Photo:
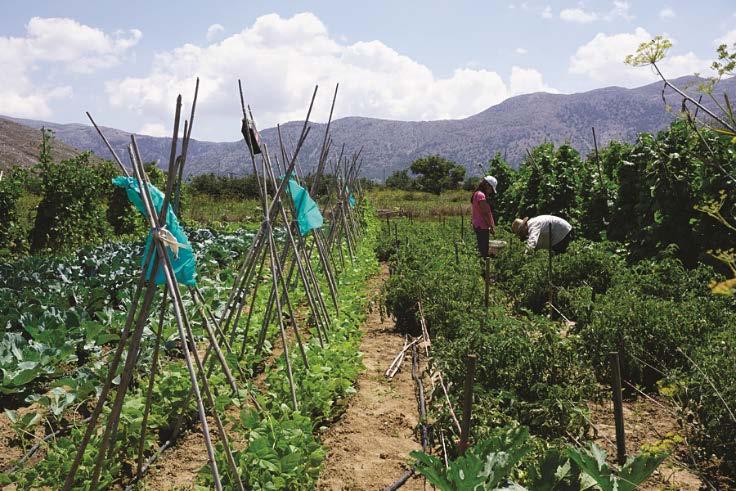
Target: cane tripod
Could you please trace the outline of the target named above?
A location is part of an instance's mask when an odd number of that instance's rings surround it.
[[[192,330],[169,254],[170,238],[162,232],[167,223],[174,183],[184,165],[194,117],[199,82],[197,81],[190,119],[184,122],[184,133],[180,155],[176,157],[181,109],[181,95],[177,99],[166,192],[159,210],[154,206],[149,189],[150,184],[145,172],[134,135],[128,150],[134,172],[138,195],[145,209],[144,215],[151,230],[151,239],[123,329],[99,397],[62,489],[67,490],[73,486],[83,457],[96,429],[97,423],[106,405],[114,380],[118,374],[124,351],[126,352],[124,364],[103,433],[99,442],[89,489],[97,489],[104,463],[113,457],[123,403],[130,388],[140,352],[143,331],[148,321],[155,296],[161,294],[161,308],[150,374],[146,391],[146,400],[137,457],[137,478],[142,474],[145,434],[151,407],[152,393],[160,350],[161,334],[166,310],[170,305],[173,311],[182,345],[183,356],[197,402],[198,413],[216,489],[222,489],[220,474],[215,458],[203,394],[209,405],[233,480],[239,489],[243,489],[221,420],[214,407],[212,392],[206,377],[203,364],[197,351]],[[89,114],[93,124],[111,151],[115,160],[126,175],[130,175]],[[222,368],[232,389],[237,393],[237,386],[223,358],[220,358]],[[162,289],[153,278],[153,273],[161,270],[164,280]],[[209,348],[221,353],[215,336],[211,334]]]

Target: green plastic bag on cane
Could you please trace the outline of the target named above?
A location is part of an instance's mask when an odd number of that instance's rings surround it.
[[[165,230],[169,233],[165,235],[169,237],[171,242],[167,244],[166,249],[178,283],[188,286],[196,286],[196,261],[190,243],[179,222],[171,206],[167,209]],[[128,198],[145,217],[146,213],[141,197],[138,182],[132,177],[118,176],[112,180],[113,184],[126,190]],[[148,188],[157,215],[159,214],[164,200],[164,194],[157,188],[149,183]],[[146,279],[149,280],[153,272],[154,254],[146,267],[143,263],[151,246],[153,237],[151,231],[148,235],[141,264],[147,268]],[[156,284],[165,284],[165,277],[162,265],[160,265],[156,273],[154,280]]]
[[[347,185],[346,184],[345,189],[346,193],[348,193],[348,201],[350,208],[354,208],[356,204],[356,201],[353,195],[350,191]]]
[[[296,212],[299,229],[301,235],[306,236],[310,230],[317,228],[321,228],[324,220],[316,202],[310,196],[307,190],[300,186],[294,179],[290,179],[288,183],[288,191],[293,200]]]

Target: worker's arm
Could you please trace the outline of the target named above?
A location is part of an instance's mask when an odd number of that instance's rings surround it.
[[[539,237],[541,231],[541,227],[532,225],[533,226],[529,226],[529,233],[527,239],[527,246],[531,249],[536,249],[538,243]]]

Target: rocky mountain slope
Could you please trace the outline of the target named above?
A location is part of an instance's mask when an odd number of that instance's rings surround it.
[[[610,87],[570,95],[541,93],[516,96],[465,119],[414,122],[358,117],[345,117],[333,122],[331,133],[335,150],[344,144],[347,155],[356,152],[362,145],[364,158],[363,175],[380,179],[394,170],[405,168],[416,158],[430,154],[439,154],[463,164],[474,172],[478,162],[485,162],[499,151],[515,166],[523,159],[528,149],[544,141],[559,143],[568,142],[586,155],[593,147],[591,127],[595,127],[600,146],[613,139],[632,141],[639,132],[660,130],[671,122],[675,115],[666,110],[662,97],[662,83],[656,83],[632,89]],[[192,140],[189,151],[188,173],[200,174],[208,172],[241,174],[248,171],[244,142],[212,142]],[[80,149],[88,149],[105,158],[109,157],[108,151],[91,126],[79,124],[59,124],[30,120],[11,119],[35,129],[45,126],[54,130],[58,140]],[[324,134],[325,125],[314,123],[299,159],[304,170],[315,166]],[[138,140],[144,160],[167,161],[169,138],[139,136]],[[121,156],[125,155],[130,133],[121,130],[106,128],[105,133]],[[282,132],[292,146],[301,128],[300,121],[282,124]],[[695,95],[699,78],[683,77],[674,81],[676,85]],[[723,81],[718,87],[718,98],[725,91],[736,101],[736,78]],[[274,127],[260,132],[271,148],[277,148],[277,135]],[[669,89],[665,94],[667,100],[675,109],[679,108],[680,98]]]
[[[38,161],[42,139],[40,127],[25,125],[6,119],[0,118],[0,169],[4,169],[14,165],[28,166],[34,164]],[[52,152],[54,157],[60,160],[68,159],[79,154],[82,150],[77,149],[57,139],[52,146]]]

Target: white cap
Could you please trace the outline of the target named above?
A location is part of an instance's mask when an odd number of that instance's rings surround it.
[[[494,193],[496,192],[497,180],[495,177],[489,175],[489,176],[484,177],[483,180],[493,188]]]

